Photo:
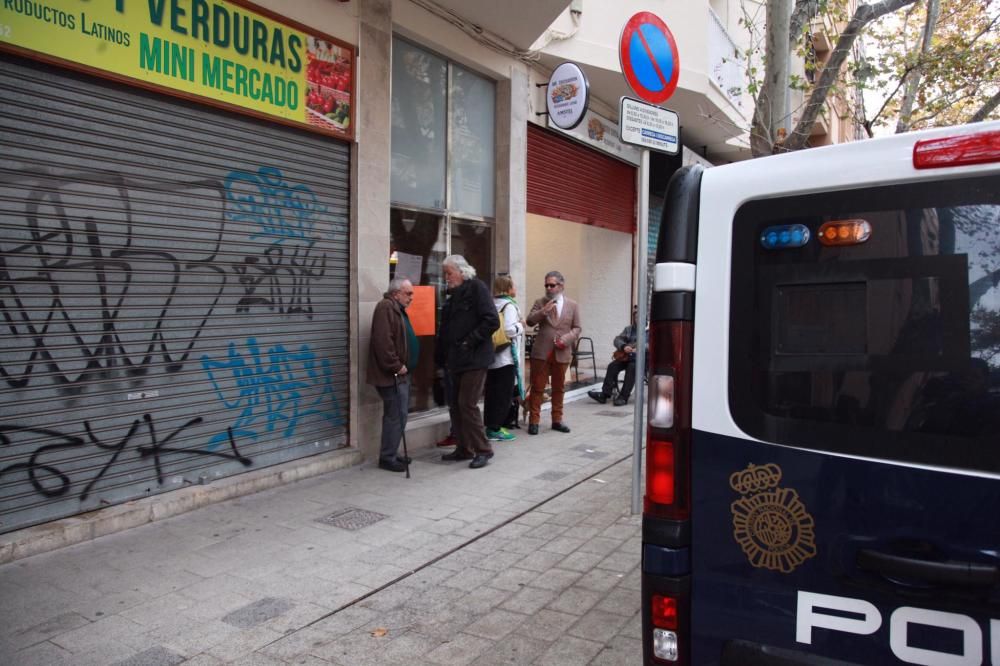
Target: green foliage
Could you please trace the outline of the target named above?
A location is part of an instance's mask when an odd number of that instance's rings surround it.
[[[910,124],[912,129],[965,123],[1000,88],[1000,29],[1000,0],[941,0],[940,14],[934,32],[930,51],[922,56],[920,48],[926,17],[926,3],[922,1],[873,25],[868,35],[868,64],[871,69],[865,85],[887,101],[882,109],[868,110],[874,127],[895,125],[902,94],[900,83],[909,71],[919,66],[922,75]],[[994,112],[991,117],[1000,117],[1000,112]]]

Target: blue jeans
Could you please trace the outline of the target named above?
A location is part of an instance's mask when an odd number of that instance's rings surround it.
[[[377,386],[376,388],[383,402],[383,411],[380,456],[380,460],[387,462],[394,461],[398,453],[398,448],[406,426],[408,413],[410,386],[408,377],[397,378],[397,385],[387,387]]]

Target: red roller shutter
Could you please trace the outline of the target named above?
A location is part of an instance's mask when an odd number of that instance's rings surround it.
[[[527,212],[634,234],[636,219],[636,171],[634,167],[590,149],[556,134],[528,124]]]

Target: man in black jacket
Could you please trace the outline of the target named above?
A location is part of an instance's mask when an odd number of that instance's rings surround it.
[[[490,293],[485,284],[476,278],[476,270],[460,255],[450,255],[442,264],[449,297],[442,310],[441,323],[435,346],[435,360],[451,377],[455,405],[452,409],[452,429],[458,443],[455,452],[441,456],[445,460],[471,460],[470,468],[483,468],[494,454],[486,438],[482,415],[478,403],[483,391],[487,370],[494,358],[492,335],[499,325],[499,319]]]
[[[607,368],[602,390],[590,390],[587,396],[603,405],[611,396],[621,371],[625,370],[625,377],[621,388],[613,404],[620,407],[627,403],[634,385],[636,368],[635,353],[637,341],[637,307],[633,307],[631,324],[625,327],[619,336],[615,337],[614,344],[615,350],[612,361]]]

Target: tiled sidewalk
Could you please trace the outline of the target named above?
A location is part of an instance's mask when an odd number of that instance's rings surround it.
[[[469,470],[466,463],[441,464],[438,451],[417,451],[411,479],[366,465],[330,473],[0,567],[0,663],[26,664],[323,663],[394,663],[394,655],[405,654],[405,663],[491,663],[514,650],[543,659],[539,663],[578,663],[589,649],[603,663],[626,663],[606,651],[636,631],[630,615],[610,637],[599,633],[600,618],[631,598],[637,605],[638,521],[628,515],[630,460],[614,466],[631,453],[631,408],[613,409],[584,400],[567,404],[568,435],[549,431],[544,422],[540,436],[530,437],[521,429],[517,442],[496,444],[497,455],[485,470]],[[374,644],[372,623],[384,623],[389,632]],[[514,624],[503,640],[490,640],[490,633],[502,631],[505,619]],[[569,629],[567,640],[555,644],[556,633]],[[349,530],[373,517],[378,522]],[[570,591],[570,603],[555,594]],[[604,585],[608,596],[595,599]],[[587,479],[596,474],[607,483]]]

